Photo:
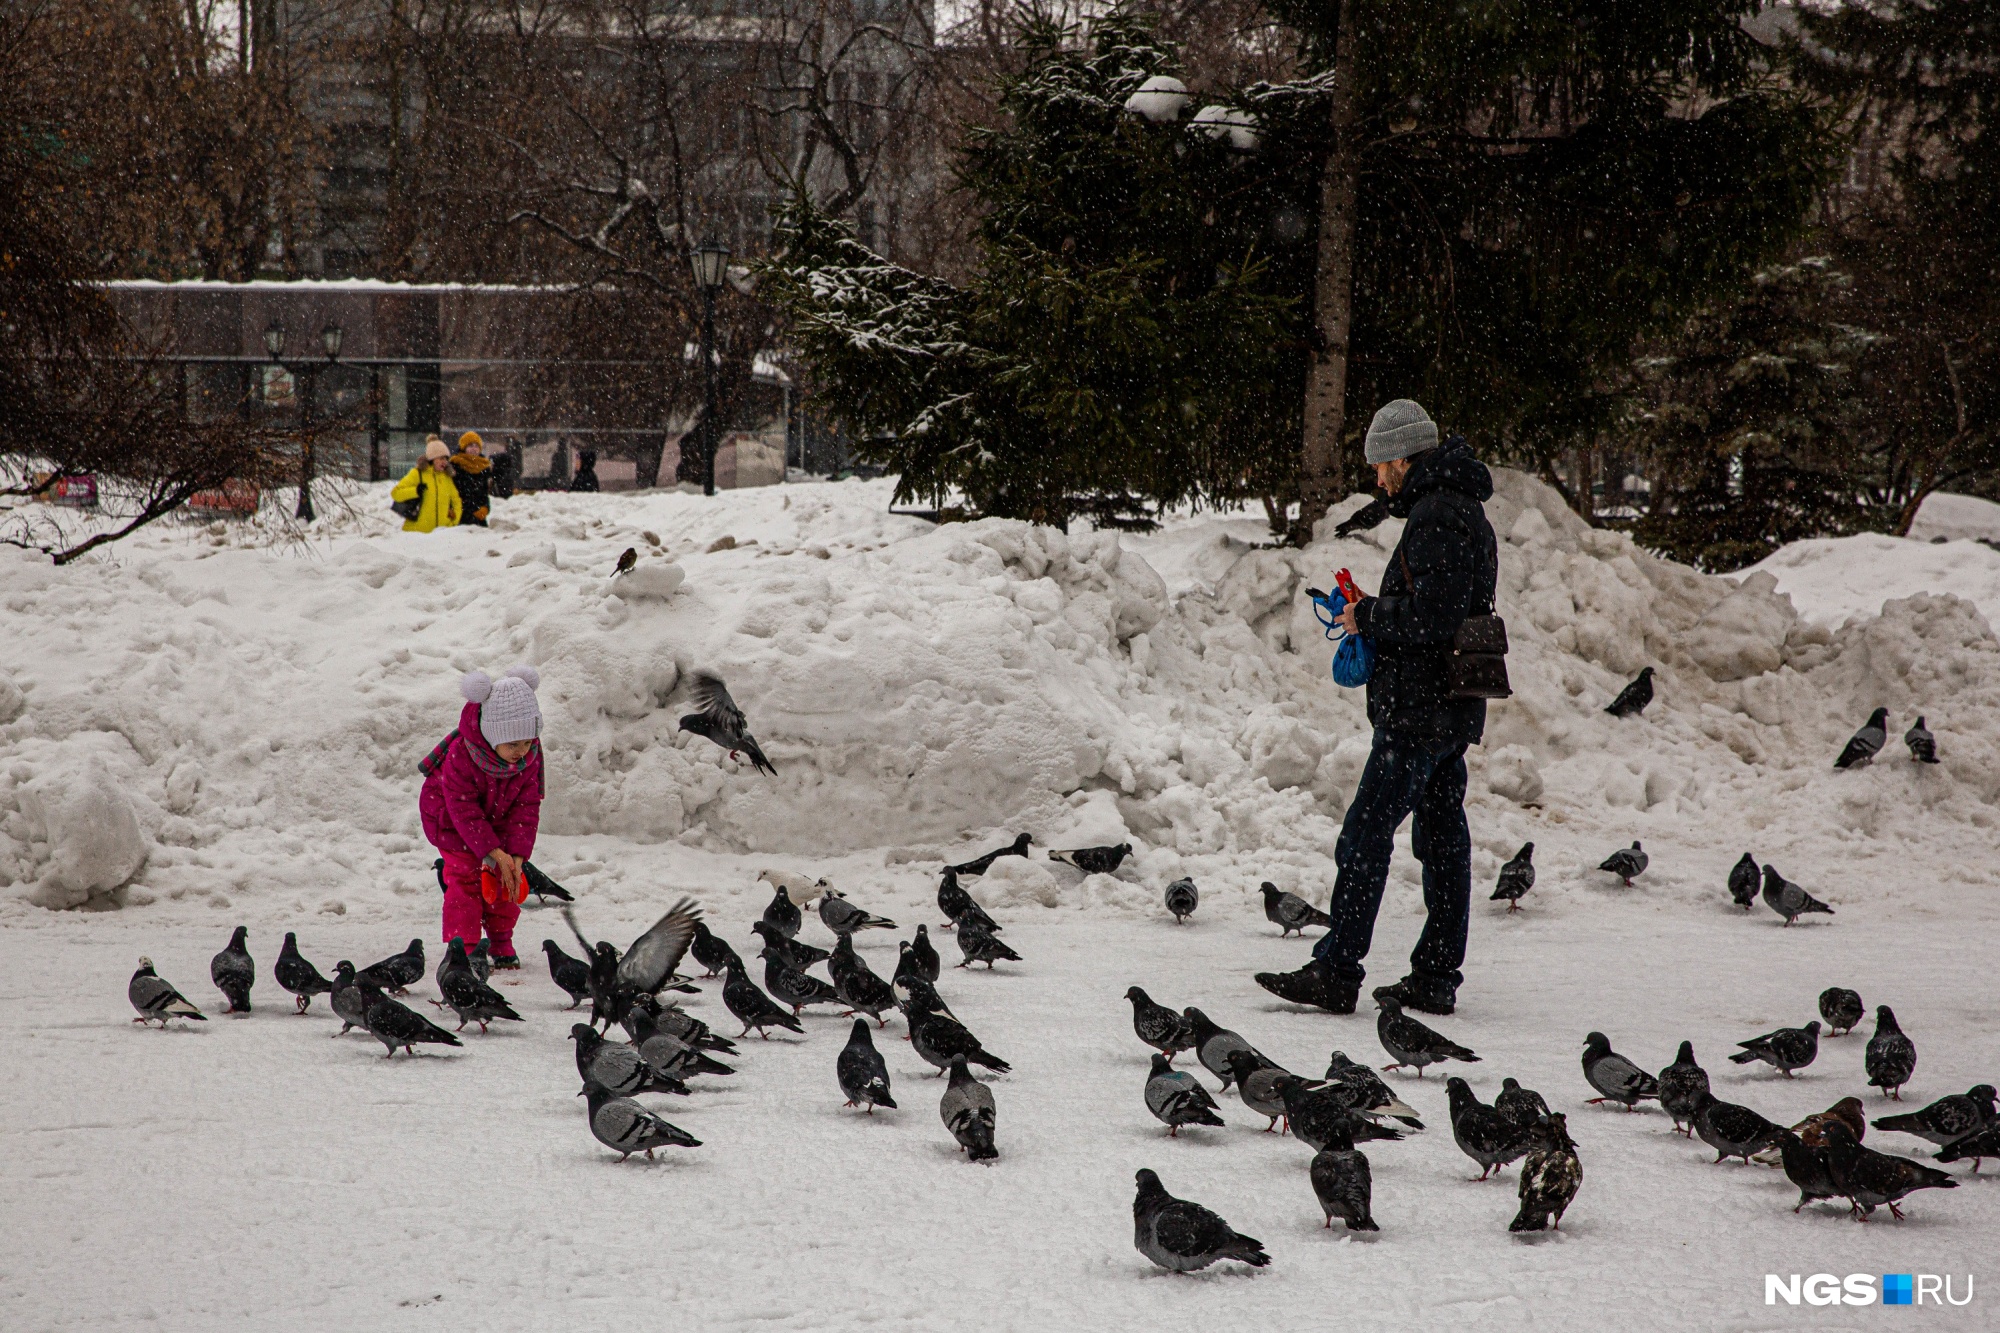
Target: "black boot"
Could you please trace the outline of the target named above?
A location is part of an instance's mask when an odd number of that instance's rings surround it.
[[[1454,1013],[1456,986],[1450,982],[1412,973],[1393,985],[1382,989],[1398,1000],[1403,1007],[1434,1015],[1450,1015]]]
[[[1257,973],[1254,978],[1260,986],[1280,998],[1296,1004],[1320,1008],[1334,1014],[1353,1014],[1358,996],[1359,982],[1329,976],[1315,960],[1297,971],[1284,973]]]

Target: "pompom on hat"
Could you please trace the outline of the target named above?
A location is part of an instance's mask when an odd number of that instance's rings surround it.
[[[482,735],[491,746],[536,739],[539,735],[541,717],[535,692],[539,683],[539,673],[531,666],[517,665],[508,669],[497,681],[478,669],[467,672],[461,682],[461,691],[466,699],[480,706],[479,721]]]

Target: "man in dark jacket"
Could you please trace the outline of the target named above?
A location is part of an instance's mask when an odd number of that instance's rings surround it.
[[[1328,910],[1333,924],[1316,945],[1314,961],[1296,973],[1258,974],[1258,982],[1282,998],[1349,1014],[1355,1006],[1391,859],[1395,829],[1414,813],[1413,850],[1422,864],[1427,920],[1411,959],[1411,973],[1392,988],[1406,1007],[1447,1015],[1453,1011],[1466,943],[1470,901],[1470,837],[1463,806],[1466,784],[1465,748],[1483,737],[1485,699],[1453,697],[1449,676],[1454,638],[1466,616],[1492,610],[1497,580],[1497,543],[1482,506],[1493,490],[1490,474],[1457,436],[1440,443],[1436,426],[1417,403],[1396,399],[1376,413],[1365,442],[1392,513],[1408,521],[1375,597],[1366,597],[1341,615],[1342,627],[1367,639],[1376,651],[1366,696],[1374,743],[1336,845],[1337,878]]]

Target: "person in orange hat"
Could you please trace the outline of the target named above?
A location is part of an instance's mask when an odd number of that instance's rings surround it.
[[[492,460],[484,456],[482,439],[476,431],[467,430],[458,439],[458,450],[450,459],[454,482],[461,498],[464,523],[486,527],[490,506],[489,484],[491,479]]]

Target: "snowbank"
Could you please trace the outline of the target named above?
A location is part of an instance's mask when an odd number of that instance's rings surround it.
[[[1939,492],[1928,496],[1919,507],[1909,534],[1912,539],[1929,542],[1941,537],[1947,540],[1963,539],[2000,541],[2000,504],[1978,497]]]
[[[2000,620],[2000,551],[1970,538],[1937,543],[1870,534],[1803,541],[1782,548],[1745,573],[1751,576],[1764,572],[1776,580],[1778,590],[1791,597],[1806,620],[1834,629],[1851,619],[1880,615],[1885,601],[1922,594],[1948,594],[1975,604],[1990,624]]]

